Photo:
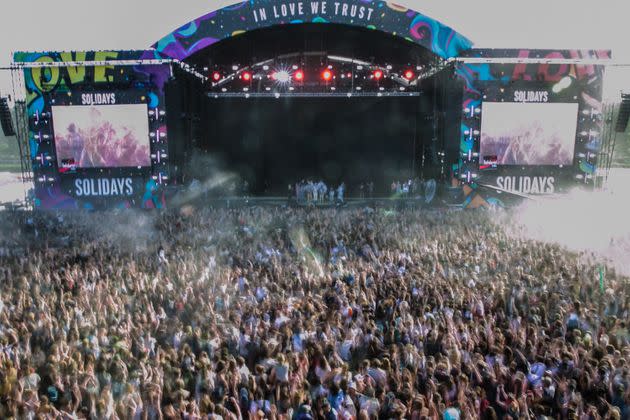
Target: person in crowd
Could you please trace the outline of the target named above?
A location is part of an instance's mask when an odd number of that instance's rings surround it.
[[[368,198],[374,198],[374,185],[373,181],[369,181],[367,184],[367,188]]]
[[[505,226],[515,226],[509,215],[480,212],[253,207],[238,209],[183,209],[151,213],[71,213],[60,219],[49,213],[1,213],[0,223],[0,417],[10,419],[576,419],[627,419],[630,415],[630,347],[629,343],[630,281],[609,267],[603,281],[596,280],[601,266],[588,254],[575,254],[555,244],[532,241]]]
[[[317,184],[319,202],[322,203],[325,201],[327,194],[328,188],[324,181],[320,179],[320,180]]]
[[[345,184],[343,181],[337,188],[337,199],[338,203],[343,203],[344,201],[345,188]]]

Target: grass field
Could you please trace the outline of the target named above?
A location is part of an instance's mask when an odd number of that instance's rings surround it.
[[[626,168],[630,168],[630,131],[626,131],[626,133],[622,134],[618,134],[614,152],[613,157],[612,167]]]

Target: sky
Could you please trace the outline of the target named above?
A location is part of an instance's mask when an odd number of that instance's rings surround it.
[[[235,2],[234,0],[184,0],[176,1],[154,0],[2,0],[3,4],[0,14],[0,68],[10,64],[13,51],[48,51],[130,49],[145,49],[174,29],[210,11]],[[528,0],[524,1],[502,0],[397,0],[398,3],[423,13],[453,28],[470,39],[478,48],[611,49],[615,60],[630,64],[630,0]],[[605,90],[607,96],[617,96],[620,89],[630,90],[630,66],[609,69]],[[10,71],[0,71],[0,93],[9,95],[12,91]]]

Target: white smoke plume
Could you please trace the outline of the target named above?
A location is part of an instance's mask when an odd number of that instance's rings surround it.
[[[593,254],[597,259],[605,261],[620,273],[630,276],[630,195],[626,187],[626,191],[593,191],[575,190],[561,197],[545,198],[526,202],[518,208],[510,212],[509,220],[513,223],[515,233],[539,241],[558,243],[573,251]]]

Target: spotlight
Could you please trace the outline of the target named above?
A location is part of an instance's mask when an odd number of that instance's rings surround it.
[[[273,73],[272,76],[273,79],[281,83],[287,83],[290,81],[291,77],[288,71],[284,70],[280,70]]]
[[[373,76],[377,81],[381,79],[383,75],[383,72],[380,70],[376,70],[373,72]]]
[[[243,72],[241,76],[242,80],[249,82],[251,79],[251,73],[247,72]]]
[[[414,75],[413,71],[409,70],[406,70],[404,74],[404,79],[405,77],[408,81],[409,80],[413,79]]]
[[[299,70],[297,70],[294,74],[294,76],[295,80],[299,81],[303,81],[304,77],[304,75],[303,71]]]
[[[213,81],[217,82],[218,81],[221,79],[221,74],[219,72],[215,71],[214,73],[213,71],[212,77]]]
[[[327,69],[322,72],[322,78],[327,82],[331,80],[332,78],[332,72],[329,70]]]

